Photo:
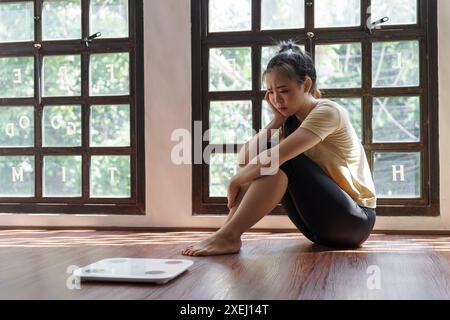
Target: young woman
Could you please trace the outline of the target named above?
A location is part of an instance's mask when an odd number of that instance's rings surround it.
[[[237,253],[241,247],[241,235],[266,215],[271,212],[280,201],[287,212],[290,219],[304,236],[314,243],[337,248],[358,248],[369,236],[376,220],[376,193],[371,173],[363,146],[349,120],[347,111],[337,103],[321,98],[316,82],[316,71],[312,59],[290,40],[281,44],[280,52],[271,59],[264,74],[268,90],[265,98],[274,113],[273,120],[265,127],[269,132],[266,139],[267,149],[253,159],[249,159],[249,150],[257,150],[262,131],[253,137],[241,150],[239,157],[240,170],[231,180],[228,187],[228,207],[230,211],[226,223],[210,237],[183,250],[182,255],[198,256]],[[261,159],[271,155],[278,155],[279,169],[275,174],[264,175],[262,169],[267,169],[267,163]],[[278,129],[279,143],[272,147],[271,129]]]

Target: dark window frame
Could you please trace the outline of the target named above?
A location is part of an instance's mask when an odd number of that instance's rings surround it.
[[[362,87],[358,89],[322,89],[325,98],[361,98],[363,102],[363,142],[371,168],[373,168],[373,159],[372,152],[389,150],[398,151],[421,151],[422,179],[422,199],[378,199],[377,214],[381,216],[439,216],[439,165],[438,132],[438,91],[437,18],[437,0],[418,0],[418,19],[416,25],[403,25],[384,27],[369,36],[365,26],[370,16],[367,12],[371,0],[361,0],[361,25],[357,27],[314,29],[314,0],[305,0],[305,28],[301,29],[260,31],[261,21],[261,0],[252,0],[252,31],[208,33],[208,0],[192,0],[191,5],[192,37],[192,117],[194,131],[194,121],[203,121],[203,133],[209,128],[208,105],[211,100],[229,100],[247,99],[253,102],[253,128],[259,132],[261,125],[261,106],[264,94],[260,89],[261,46],[274,45],[273,40],[296,39],[300,44],[304,44],[307,52],[314,54],[315,44],[358,42],[362,43]],[[421,102],[421,143],[375,144],[371,142],[371,124],[372,101],[374,96],[398,96],[401,95],[419,95]],[[372,88],[372,65],[371,67],[373,41],[403,40],[420,39],[420,86],[415,88]],[[208,92],[208,48],[247,46],[252,47],[252,91],[222,92]],[[228,214],[225,197],[209,197],[208,164],[193,164],[193,214]],[[280,204],[269,214],[274,215],[286,215],[284,208]],[[313,42],[305,35],[311,30],[315,35]],[[236,153],[244,145],[234,145]],[[203,150],[209,143],[202,142]]]
[[[143,18],[143,0],[129,0],[129,37],[117,39],[95,39],[87,48],[80,40],[42,41],[42,0],[34,0],[35,27],[34,25],[35,41],[0,44],[0,57],[14,57],[25,56],[34,57],[34,71],[35,93],[33,98],[12,98],[0,99],[0,106],[18,106],[29,105],[35,107],[34,121],[35,131],[35,148],[0,148],[0,156],[11,155],[35,155],[35,198],[0,198],[0,212],[9,213],[100,214],[117,215],[121,214],[134,215],[145,215],[145,152],[144,135],[145,131],[144,112],[144,74],[142,70],[144,65]],[[131,170],[131,198],[90,198],[89,189],[90,155],[129,155]],[[130,94],[125,96],[89,96],[89,55],[97,53],[130,52]],[[90,106],[99,104],[130,104],[130,147],[89,147],[89,128]],[[42,65],[43,57],[58,54],[81,54],[81,97],[42,97],[40,93],[39,76],[40,71],[38,67]],[[82,106],[82,147],[56,148],[42,148],[41,125],[43,106],[56,105],[78,104]],[[82,155],[82,198],[42,198],[43,155]],[[82,38],[90,36],[89,23],[89,0],[81,0],[82,14]],[[26,2],[23,0],[0,0],[0,2]],[[42,45],[40,49],[34,48],[35,43]]]

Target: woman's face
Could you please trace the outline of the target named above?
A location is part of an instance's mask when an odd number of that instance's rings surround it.
[[[274,69],[266,74],[266,86],[268,89],[268,93],[269,99],[275,108],[277,108],[279,112],[285,116],[290,116],[298,112],[299,109],[304,105],[309,94],[309,89],[305,91],[305,86],[309,86],[310,79],[303,84],[301,84],[297,81],[289,78]]]

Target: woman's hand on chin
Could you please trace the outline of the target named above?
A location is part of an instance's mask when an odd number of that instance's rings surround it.
[[[274,116],[273,119],[274,122],[281,125],[286,121],[289,116],[286,116],[280,113],[270,100],[269,93],[269,91],[266,91],[266,93],[264,99],[268,104],[271,109],[272,109],[273,115]]]

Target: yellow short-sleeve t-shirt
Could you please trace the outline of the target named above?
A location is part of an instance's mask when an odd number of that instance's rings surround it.
[[[318,104],[308,115],[299,126],[314,133],[321,138],[322,142],[303,153],[320,166],[351,198],[361,206],[371,208],[376,208],[376,193],[372,175],[368,162],[364,148],[351,123],[349,117],[347,110],[337,103],[327,99],[321,99]]]

